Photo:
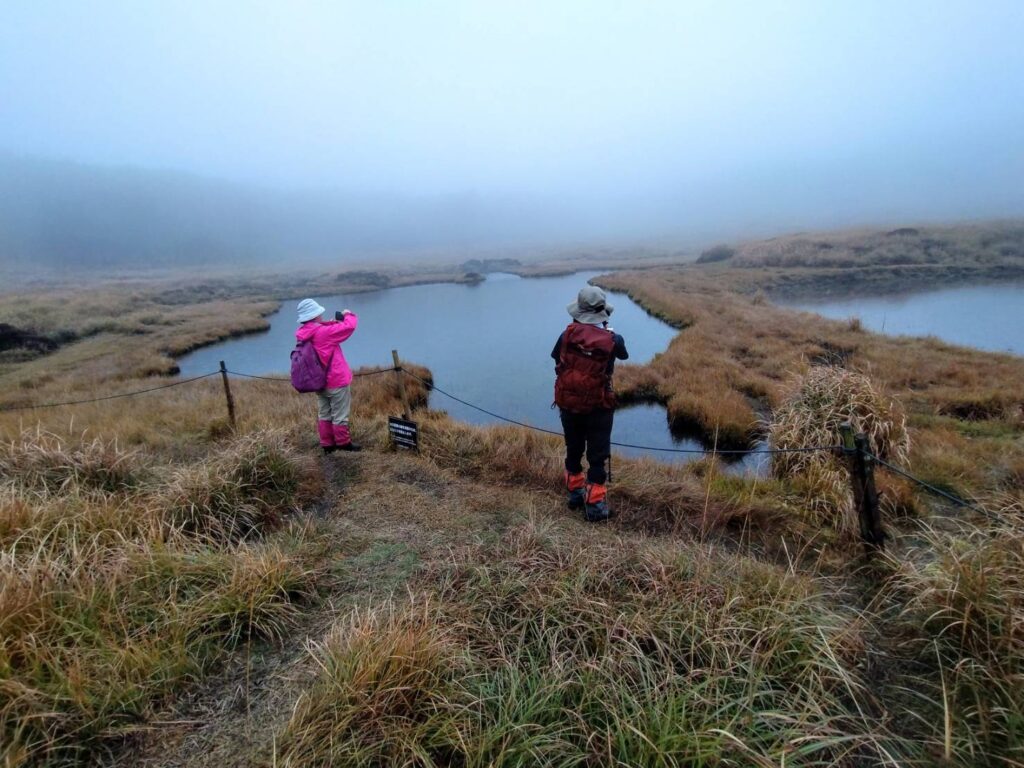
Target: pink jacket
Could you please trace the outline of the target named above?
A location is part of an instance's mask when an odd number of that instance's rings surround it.
[[[295,336],[298,341],[312,340],[315,349],[321,362],[327,369],[327,388],[336,388],[348,386],[353,378],[351,370],[340,347],[340,343],[349,338],[357,328],[358,318],[356,314],[350,313],[340,321],[319,322],[315,320],[306,322],[297,329]]]

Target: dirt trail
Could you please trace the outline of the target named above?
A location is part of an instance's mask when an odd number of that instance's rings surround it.
[[[484,495],[480,484],[460,478],[427,460],[408,454],[365,452],[361,454],[325,457],[322,461],[327,484],[323,498],[304,513],[321,529],[329,544],[324,564],[328,574],[328,593],[309,608],[300,626],[280,645],[257,643],[236,653],[221,671],[203,680],[190,694],[182,696],[137,731],[108,765],[170,768],[180,766],[230,768],[271,763],[274,738],[288,720],[296,700],[318,671],[308,652],[309,644],[322,640],[335,622],[356,606],[377,604],[393,593],[401,594],[421,569],[446,558],[453,547],[497,536],[532,515],[557,515],[571,536],[615,535],[589,527],[565,511],[558,493],[503,489]]]

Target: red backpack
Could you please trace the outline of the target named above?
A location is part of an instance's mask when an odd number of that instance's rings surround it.
[[[573,413],[589,413],[595,409],[615,408],[615,398],[611,388],[611,379],[608,368],[614,349],[614,335],[606,329],[584,323],[572,323],[563,335],[559,361],[556,366],[555,403],[560,409]]]

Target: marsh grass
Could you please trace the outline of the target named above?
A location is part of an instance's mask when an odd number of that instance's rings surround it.
[[[854,230],[846,232],[800,234],[744,243],[736,246],[731,263],[735,267],[759,269],[777,267],[794,270],[811,268],[841,270],[872,267],[888,270],[910,267],[961,270],[995,268],[1012,269],[1024,265],[1024,225],[1019,220],[952,226],[904,227],[893,230]]]
[[[107,442],[97,438],[70,445],[57,435],[37,429],[30,431],[24,431],[17,437],[0,445],[0,477],[18,485],[21,489],[55,492],[70,488],[113,492],[126,490],[138,485],[146,471],[137,451],[121,449],[116,440]]]
[[[1016,498],[997,510],[1000,520],[978,527],[960,523],[953,532],[923,522],[916,534],[919,549],[891,562],[893,574],[884,597],[904,652],[913,660],[912,679],[901,681],[908,689],[920,691],[917,714],[937,752],[947,760],[958,756],[967,762],[1014,765],[1024,760],[1024,536],[1024,508]]]
[[[0,653],[0,753],[5,765],[78,762],[144,715],[152,703],[210,667],[236,644],[254,636],[278,641],[298,617],[297,604],[312,597],[318,574],[305,537],[263,538],[303,496],[303,477],[309,470],[277,434],[254,435],[229,442],[212,459],[180,468],[174,480],[164,484],[154,460],[99,438],[69,438],[33,430],[4,443],[0,457]],[[201,482],[181,483],[181,475],[203,478]],[[247,541],[237,541],[242,521]]]
[[[841,574],[817,574],[812,558],[759,559],[760,546],[784,536],[799,548],[814,534],[799,527],[802,497],[788,477],[750,481],[718,472],[711,461],[675,467],[644,460],[618,461],[612,499],[622,515],[610,531],[582,542],[568,521],[536,522],[421,567],[410,596],[386,594],[397,582],[383,582],[370,601],[309,647],[320,674],[276,735],[277,765],[431,765],[863,765],[928,764],[945,754],[964,764],[1019,759],[1019,603],[1004,573],[1022,539],[1018,528],[1005,530],[999,552],[973,529],[934,529],[934,539],[891,564],[884,596],[864,610]],[[314,461],[313,403],[270,382],[238,382],[240,434],[218,439],[206,427],[223,406],[215,387],[175,390],[162,404],[163,432],[148,442],[138,419],[151,419],[151,408],[139,401],[78,411],[71,431],[56,413],[43,428],[24,431],[8,417],[0,488],[0,638],[0,721],[10,764],[85,761],[149,715],[155,705],[213,669],[231,650],[255,637],[285,642],[322,579],[322,552],[313,532],[288,523],[292,509],[323,492]],[[560,441],[510,427],[475,428],[420,409],[423,450],[404,474],[441,494],[446,476],[476,485],[483,501],[470,512],[438,499],[431,526],[459,513],[478,521],[508,493],[540,494],[532,504],[559,510]],[[385,417],[398,409],[397,384],[391,375],[357,379],[353,426],[372,450],[389,451]],[[697,544],[707,525],[727,533],[737,524],[748,545],[714,548]],[[1020,517],[1019,496],[1009,464],[999,488],[1007,511]],[[899,669],[890,685],[877,684],[879,658]],[[428,390],[412,382],[412,397],[422,408]],[[977,624],[964,641],[962,616]],[[373,488],[356,497],[372,507]]]
[[[400,765],[423,764],[423,754],[458,739],[458,729],[452,727],[460,715],[450,709],[455,694],[459,652],[453,637],[434,622],[435,608],[429,604],[398,607],[389,602],[369,610],[356,610],[343,624],[337,625],[324,641],[309,648],[321,672],[313,688],[298,701],[290,723],[282,738],[282,765],[297,766],[337,764]]]
[[[680,553],[653,545],[571,547],[554,540],[550,531],[529,523],[497,545],[459,553],[435,575],[435,586],[405,603],[357,613],[339,624],[327,642],[313,649],[321,669],[320,680],[302,697],[278,741],[281,765],[687,765],[833,765],[865,760],[884,763],[894,742],[878,721],[868,722],[873,697],[857,669],[864,645],[859,618],[830,609],[811,581],[749,560],[730,558],[726,576],[721,558],[705,549]],[[357,728],[371,712],[376,721]]]
[[[245,435],[232,442],[208,461],[177,469],[161,493],[165,497],[170,524],[189,534],[202,534],[220,540],[240,538],[272,528],[280,523],[282,513],[308,502],[316,488],[315,474],[309,458],[300,458],[288,448],[283,432],[263,432]]]
[[[266,330],[269,316],[285,299],[316,295],[360,293],[384,285],[395,287],[432,282],[466,282],[462,272],[449,266],[424,265],[408,268],[393,268],[381,273],[353,270],[337,273],[290,272],[286,274],[250,272],[244,277],[174,273],[99,279],[82,277],[34,282],[30,288],[0,293],[0,384],[6,392],[0,398],[7,404],[25,405],[42,400],[66,400],[101,386],[112,388],[124,382],[177,373],[175,358],[199,347],[225,339]]]
[[[704,526],[716,528],[753,516],[763,518],[763,509],[733,488],[717,485],[709,491],[708,480],[700,476],[700,467],[667,464],[651,459],[615,459],[614,502],[615,525],[643,533],[693,532]],[[471,427],[439,415],[419,416],[422,437],[423,453],[440,466],[457,471],[461,476],[474,478],[499,497],[504,486],[560,489],[559,482],[563,472],[564,444],[559,438],[507,426]]]

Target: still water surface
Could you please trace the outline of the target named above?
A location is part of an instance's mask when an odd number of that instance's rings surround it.
[[[398,349],[401,358],[430,367],[437,387],[498,414],[547,429],[561,430],[556,410],[552,410],[554,371],[550,353],[558,336],[571,320],[565,308],[594,273],[527,279],[498,272],[479,285],[430,284],[356,294],[314,297],[331,313],[348,307],[360,316],[358,331],[343,346],[351,367],[391,365],[391,349]],[[294,341],[296,301],[286,301],[279,311],[269,317],[269,331],[196,350],[178,361],[183,377],[215,370],[222,359],[231,370],[254,374],[286,373]],[[615,307],[611,325],[624,336],[632,363],[645,363],[665,349],[676,331],[650,315],[622,293],[608,296]],[[659,405],[640,405],[617,410],[613,435],[614,441],[668,448],[701,448],[699,442],[669,433],[665,409]],[[495,419],[433,392],[430,407],[447,410],[454,418],[477,424],[496,423]],[[691,461],[700,455],[616,449],[623,455],[649,455],[664,461]],[[751,457],[736,470],[753,471],[762,457]]]
[[[814,312],[830,318],[843,319],[857,316],[869,330],[895,335],[933,336],[952,343],[993,351],[1024,355],[1024,283],[957,287],[890,296],[823,301],[780,302],[780,306]]]

